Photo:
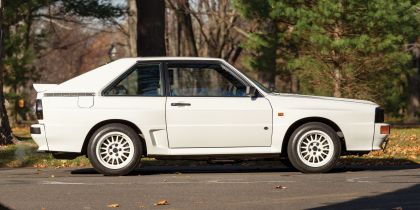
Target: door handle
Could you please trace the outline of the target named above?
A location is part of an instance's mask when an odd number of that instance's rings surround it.
[[[183,103],[179,102],[181,103],[171,103],[171,106],[191,106],[191,104],[189,103]]]

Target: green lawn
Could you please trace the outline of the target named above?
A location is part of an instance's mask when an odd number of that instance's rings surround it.
[[[342,157],[339,163],[349,165],[395,165],[420,164],[420,128],[413,129],[393,129],[388,147],[385,151],[375,151],[361,157],[351,156]],[[36,151],[37,146],[28,136],[26,129],[14,129],[15,135],[19,136],[20,143],[14,145],[2,146],[0,148],[0,167],[35,167],[39,168],[70,167],[81,167],[90,166],[89,160],[83,156],[77,158],[73,160],[56,160],[50,154],[38,153]],[[202,165],[207,163],[203,161],[159,161],[149,158],[145,158],[142,163],[145,165]],[[263,165],[272,164],[274,163],[253,162],[244,162],[239,164],[252,165]]]

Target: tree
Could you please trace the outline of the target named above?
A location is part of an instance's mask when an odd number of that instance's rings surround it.
[[[165,0],[137,0],[137,10],[138,14],[137,23],[137,52],[138,56],[166,56],[165,33]]]
[[[273,0],[269,1],[237,0],[236,7],[245,18],[255,20],[261,23],[259,28],[249,38],[246,46],[254,55],[249,58],[251,66],[261,72],[277,70],[275,74],[269,75],[272,84],[275,80],[272,75],[281,75],[284,83],[291,79],[289,75],[296,77],[299,82],[300,93],[304,93],[366,99],[375,101],[394,111],[402,106],[406,83],[408,70],[407,66],[411,59],[410,53],[406,52],[403,46],[407,43],[412,43],[419,34],[419,22],[414,16],[414,11],[418,5],[418,1],[405,0],[401,1],[364,1],[360,0],[348,1],[329,1],[325,0],[315,1],[306,0],[294,1],[287,1]],[[271,27],[278,31],[273,33]]]
[[[413,70],[408,76],[409,80],[408,81],[408,96],[407,115],[408,121],[417,121],[420,115],[420,37],[418,38],[417,38],[416,42],[409,44],[407,50],[412,52]]]
[[[129,54],[131,57],[135,57],[137,54],[137,28],[137,9],[136,0],[128,0],[128,15],[127,20],[128,30],[127,34]]]
[[[310,19],[303,23],[298,21],[298,24],[304,24],[308,26],[302,30],[306,50],[300,50],[299,61],[306,70],[317,72],[321,78],[328,78],[325,88],[332,90],[329,94],[339,97],[353,97],[374,100],[383,104],[385,98],[382,90],[389,89],[389,85],[381,81],[391,81],[404,71],[404,67],[410,60],[409,54],[404,51],[402,46],[415,36],[417,25],[409,11],[414,9],[414,5],[409,1],[353,1],[349,2],[331,1],[318,1],[316,5],[312,6],[309,11]]]
[[[281,87],[280,90],[285,92],[296,91],[296,81],[292,74],[289,65],[297,55],[299,39],[296,28],[299,16],[303,16],[308,13],[307,9],[303,1],[269,1],[247,0],[235,0],[235,7],[244,18],[257,23],[257,28],[253,31],[244,45],[247,50],[252,51],[246,60],[249,68],[256,70],[258,73],[261,81],[271,88],[276,88]],[[277,76],[280,75],[280,83],[277,83]]]
[[[5,107],[5,100],[3,90],[4,79],[3,78],[4,71],[3,62],[5,49],[4,48],[4,41],[5,37],[4,27],[5,27],[3,15],[4,11],[4,1],[0,0],[0,107],[0,145],[8,144],[12,143],[13,137],[11,129],[8,118],[7,111]]]
[[[121,16],[124,12],[124,8],[112,5],[109,1],[89,0],[62,1],[58,0],[15,0],[13,1],[2,1],[2,19],[1,23],[2,29],[1,60],[0,67],[1,69],[0,98],[2,102],[1,112],[1,127],[0,144],[11,143],[12,135],[9,122],[4,104],[6,98],[10,104],[17,104],[16,99],[24,95],[28,81],[34,79],[38,72],[34,66],[32,61],[39,56],[39,52],[42,46],[38,45],[44,40],[48,38],[48,34],[38,32],[45,27],[40,27],[36,31],[33,27],[34,24],[47,19],[49,23],[58,21],[81,22],[76,20],[74,16],[92,18],[98,20],[102,20]]]
[[[195,39],[192,22],[190,5],[188,0],[178,0],[173,2],[171,1],[167,1],[170,6],[175,12],[177,24],[176,25],[176,55],[179,56],[183,55],[184,56],[194,56],[194,57],[198,56],[198,52]]]

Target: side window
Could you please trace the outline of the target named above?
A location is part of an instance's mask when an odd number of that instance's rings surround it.
[[[115,84],[109,89],[105,93],[105,95],[112,96],[118,95],[133,96],[162,96],[162,94],[161,75],[160,64],[144,64],[146,65],[141,64],[134,67],[134,70],[116,84]]]
[[[173,63],[169,63],[168,68],[170,84],[170,92],[171,96],[207,96],[231,97],[246,96],[246,85],[244,84],[228,71],[218,64],[195,64]]]

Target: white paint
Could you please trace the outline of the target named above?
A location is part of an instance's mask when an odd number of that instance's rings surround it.
[[[264,98],[252,99],[248,97],[167,97],[166,106],[166,114],[168,137],[170,148],[212,148],[235,147],[268,147],[271,145],[272,125],[272,111],[271,106],[268,100]],[[180,102],[190,103],[191,106],[181,107],[183,106],[171,106],[172,103],[178,103]],[[267,126],[267,130],[263,129]]]
[[[43,181],[42,184],[49,185],[83,185],[86,183],[72,182],[68,182],[52,181]]]
[[[208,181],[174,181],[152,182],[141,182],[137,183],[133,182],[100,182],[91,183],[73,182],[48,181],[44,181],[40,184],[49,185],[125,185],[142,184],[149,185],[176,184],[249,184],[270,183],[295,183],[296,181],[271,180],[253,181],[232,181],[214,180],[210,180]]]
[[[294,122],[307,117],[320,117],[333,121],[341,129],[345,139],[346,147],[349,151],[369,151],[373,149],[377,149],[387,136],[379,134],[378,126],[383,124],[374,124],[374,115],[377,104],[367,101],[339,98],[266,93],[256,85],[253,85],[263,96],[254,101],[247,97],[242,98],[214,97],[210,98],[188,97],[181,98],[169,97],[140,97],[102,96],[101,92],[104,88],[137,62],[165,60],[208,60],[217,61],[230,68],[245,80],[252,84],[251,80],[223,60],[210,58],[172,58],[133,58],[121,59],[100,67],[61,84],[45,86],[35,85],[38,91],[38,98],[42,99],[44,110],[44,120],[40,120],[38,126],[45,126],[41,135],[32,135],[42,150],[69,152],[81,152],[83,144],[88,133],[97,123],[107,120],[114,119],[126,120],[133,123],[141,130],[146,142],[147,151],[149,155],[186,155],[221,154],[247,154],[280,153],[282,149],[282,143],[287,130]],[[78,93],[94,93],[93,99],[94,103],[90,108],[90,101],[79,101],[79,97],[43,97],[43,93]],[[189,107],[171,107],[170,102],[188,101],[193,105]],[[285,116],[277,116],[280,111]],[[269,129],[263,130],[266,125]]]

